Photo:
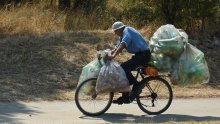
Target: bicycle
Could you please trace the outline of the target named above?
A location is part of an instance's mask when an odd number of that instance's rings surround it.
[[[150,115],[155,115],[160,114],[164,112],[168,109],[171,104],[173,98],[173,94],[172,89],[170,85],[166,80],[161,77],[164,75],[159,75],[156,69],[153,68],[149,66],[150,67],[138,67],[135,71],[137,72],[136,76],[136,80],[140,75],[142,79],[139,83],[144,85],[138,91],[139,95],[137,96],[136,97],[136,101],[140,109],[144,112]],[[91,116],[97,116],[102,114],[106,112],[110,107],[114,96],[114,92],[104,92],[96,94],[95,87],[97,78],[91,78],[81,83],[77,88],[75,94],[75,101],[76,105],[81,112],[86,115]],[[89,90],[88,86],[90,86]]]

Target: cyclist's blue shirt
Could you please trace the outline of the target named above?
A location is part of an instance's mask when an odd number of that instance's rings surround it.
[[[116,44],[116,48],[118,48],[122,42],[123,43],[126,45],[126,50],[130,53],[136,53],[144,51],[148,49],[149,48],[148,45],[140,33],[133,28],[131,27],[125,27],[123,32],[123,36],[119,38],[119,41],[117,45]]]

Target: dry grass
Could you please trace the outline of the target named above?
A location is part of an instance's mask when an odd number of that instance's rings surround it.
[[[177,98],[219,98],[220,96],[220,92],[219,88],[214,88],[208,85],[192,85],[190,86],[184,86],[186,87],[179,86],[175,86],[171,87],[173,88],[174,97]]]
[[[54,9],[53,10],[47,9],[46,9],[44,5],[31,5],[27,4],[21,7],[12,7],[8,9],[1,9],[0,12],[0,32],[4,34],[42,34],[55,31],[58,32],[63,32],[64,30],[65,14]]]
[[[88,14],[86,14],[80,11],[76,12],[68,11],[61,11],[57,10],[57,8],[48,7],[47,5],[42,2],[41,4],[29,4],[23,5],[20,7],[14,7],[12,6],[4,9],[0,9],[0,33],[3,34],[8,34],[12,35],[17,34],[21,35],[22,34],[28,34],[41,35],[46,33],[55,32],[61,32],[73,30],[74,31],[84,30],[103,29],[108,29],[111,25],[114,19],[115,18],[111,18],[109,14],[92,12]]]
[[[72,89],[76,86],[82,67],[95,58],[96,52],[96,48],[98,43],[102,43],[106,44],[102,47],[108,47],[112,40],[110,40],[111,36],[108,34],[88,32],[67,32],[65,33],[51,33],[43,35],[38,36],[30,35],[6,35],[0,39],[0,80],[1,86],[0,90],[1,94],[0,96],[0,100],[7,100],[11,101],[18,100],[36,100],[40,99],[47,100],[57,99],[61,100],[66,99],[70,99],[67,92],[71,92]]]
[[[146,37],[146,38],[150,40],[150,37],[152,37],[154,33],[154,31],[155,33],[157,29],[162,25],[164,24],[160,21],[158,20],[156,20],[148,24],[139,31]]]

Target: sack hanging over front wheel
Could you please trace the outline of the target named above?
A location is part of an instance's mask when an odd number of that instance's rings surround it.
[[[107,91],[114,92],[130,92],[131,88],[130,90],[129,82],[123,69],[119,64],[111,60],[112,61],[107,61],[103,67],[101,69],[97,80],[96,89],[97,92],[103,92]]]
[[[104,64],[103,60],[100,60],[100,61],[97,59],[94,60],[90,62],[90,63],[83,67],[78,83],[77,87],[78,85],[79,87],[79,83],[80,84],[84,81],[88,79],[94,78],[98,77],[98,75],[100,71],[101,68]]]

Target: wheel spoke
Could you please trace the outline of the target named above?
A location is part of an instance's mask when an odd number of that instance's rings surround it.
[[[157,93],[158,92],[161,85],[161,82],[158,82],[155,87],[153,91],[155,92],[153,93]]]
[[[99,115],[103,113],[108,110],[109,106],[110,107],[113,96],[113,93],[102,93],[96,94],[95,91],[95,85],[96,79],[92,79],[88,80],[79,85],[77,89],[75,94],[75,98],[76,104],[80,111],[85,114],[91,116]]]

